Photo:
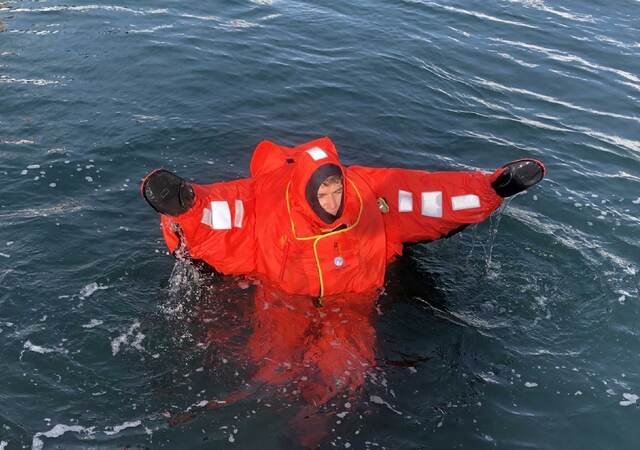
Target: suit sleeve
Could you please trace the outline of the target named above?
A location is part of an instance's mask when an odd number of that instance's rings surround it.
[[[401,243],[435,240],[449,236],[470,224],[481,222],[490,216],[502,203],[502,198],[496,194],[490,184],[501,172],[488,173],[476,171],[460,172],[430,172],[418,170],[354,166],[349,169],[368,183],[377,198],[383,198],[388,206],[388,212],[383,214],[388,244],[394,248],[394,253],[401,254]]]
[[[255,270],[255,238],[254,227],[255,223],[253,190],[250,179],[206,185],[192,184],[195,194],[194,205],[184,214],[172,217],[161,215],[161,228],[168,247],[172,253],[179,249],[181,245],[191,258],[205,261],[217,271],[226,274],[234,275],[250,273]]]

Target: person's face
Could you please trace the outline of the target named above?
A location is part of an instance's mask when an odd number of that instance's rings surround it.
[[[341,181],[328,184],[321,184],[318,190],[317,196],[320,206],[328,213],[335,216],[340,207],[342,199],[343,187]]]

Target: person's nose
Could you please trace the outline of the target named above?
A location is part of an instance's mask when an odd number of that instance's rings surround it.
[[[337,209],[339,205],[340,197],[336,195],[331,195],[330,198],[330,209],[333,210]]]

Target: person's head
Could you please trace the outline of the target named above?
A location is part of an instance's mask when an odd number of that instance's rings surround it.
[[[320,185],[317,192],[317,196],[318,202],[324,211],[333,216],[336,216],[340,208],[342,202],[343,188],[343,180],[341,175],[331,175],[324,180]]]

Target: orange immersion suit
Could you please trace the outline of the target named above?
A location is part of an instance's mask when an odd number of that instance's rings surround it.
[[[333,142],[326,136],[290,149],[267,141],[259,143],[252,157],[250,178],[204,185],[192,184],[196,199],[189,210],[177,216],[161,215],[161,224],[164,237],[172,253],[181,245],[193,259],[203,260],[219,272],[230,275],[249,274],[254,275],[288,293],[323,297],[347,292],[358,293],[373,291],[383,286],[386,264],[402,252],[403,243],[438,239],[451,235],[465,226],[485,220],[503,201],[490,185],[501,172],[431,172],[403,169],[342,166]],[[307,189],[314,173],[325,165],[337,166],[343,177],[342,213],[330,223],[321,218],[309,203]]]

